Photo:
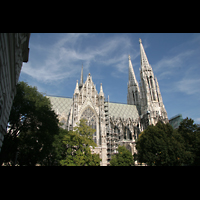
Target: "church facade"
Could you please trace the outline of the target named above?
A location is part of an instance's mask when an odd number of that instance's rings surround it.
[[[127,104],[113,103],[108,101],[110,99],[105,97],[102,84],[101,84],[99,93],[97,92],[95,84],[93,82],[91,74],[89,73],[85,82],[83,84],[83,68],[82,66],[80,83],[77,81],[73,96],[73,98],[68,98],[51,96],[47,96],[51,101],[54,110],[58,115],[59,120],[63,123],[62,127],[71,130],[76,126],[80,119],[85,118],[88,124],[97,131],[93,134],[93,140],[98,146],[91,150],[94,153],[99,153],[101,160],[101,166],[105,166],[109,165],[110,159],[113,154],[117,153],[117,148],[119,145],[123,145],[130,150],[132,154],[137,153],[135,146],[135,142],[140,132],[147,128],[151,124],[156,124],[159,120],[167,124],[168,120],[167,113],[164,106],[157,79],[154,75],[152,68],[148,61],[141,39],[139,39],[140,47],[141,64],[140,75],[140,84],[138,85],[133,68],[130,56],[129,57],[129,76],[127,100]]]

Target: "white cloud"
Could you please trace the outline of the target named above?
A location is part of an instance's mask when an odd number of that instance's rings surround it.
[[[173,74],[175,73],[173,72],[177,72],[177,68],[182,67],[182,66],[187,59],[194,53],[194,50],[190,50],[180,53],[179,54],[172,57],[165,57],[159,61],[155,64],[153,66],[153,70],[157,73],[161,73],[158,75],[159,79],[165,78],[170,75]],[[160,72],[161,71],[163,72]]]
[[[84,69],[89,69],[91,62],[93,61],[107,65],[113,65],[120,72],[124,72],[124,68],[127,67],[128,53],[131,47],[131,43],[129,38],[117,35],[111,38],[104,40],[98,41],[97,37],[95,41],[96,34],[60,34],[57,40],[54,44],[46,46],[42,46],[41,44],[31,44],[30,47],[34,49],[40,56],[33,55],[33,60],[29,59],[29,62],[24,64],[22,72],[40,81],[45,82],[52,82],[57,80],[61,80],[68,77],[72,76],[76,76],[80,71],[81,63],[84,62]],[[83,40],[86,39],[88,43]],[[90,42],[94,40],[94,43]],[[84,45],[80,44],[84,43]]]
[[[177,90],[178,90],[185,93],[189,95],[196,94],[200,94],[200,79],[189,79],[185,78],[182,80],[177,82],[176,85]]]
[[[196,123],[200,124],[200,118],[196,118],[195,121]]]
[[[74,45],[81,37],[89,35],[87,34],[65,34],[64,36],[60,37],[60,39],[54,44],[50,48],[46,46],[42,46],[39,44],[33,44],[33,47],[35,51],[40,53],[41,54],[40,59],[36,56],[35,56],[34,60],[29,59],[29,62],[24,64],[22,71],[22,73],[28,74],[30,76],[38,80],[39,81],[47,82],[51,82],[56,80],[60,80],[64,78],[67,78],[78,72],[77,70],[81,67],[75,63],[79,60],[84,60],[91,59],[89,56],[79,53],[75,50],[67,46]],[[32,45],[31,43],[30,47],[31,49]]]

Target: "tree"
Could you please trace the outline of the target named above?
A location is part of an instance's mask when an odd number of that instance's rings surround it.
[[[17,85],[17,93],[14,99],[12,108],[10,114],[8,125],[8,130],[4,140],[4,145],[2,146],[2,150],[0,154],[0,165],[4,162],[10,162],[13,166],[17,159],[18,165],[34,165],[38,163],[42,165],[52,165],[54,161],[53,156],[53,151],[52,144],[54,140],[54,136],[58,134],[59,130],[57,116],[53,110],[49,99],[48,99],[40,93],[38,92],[36,87],[30,87],[27,83],[23,82],[19,82]]]
[[[194,123],[194,120],[186,118],[181,123],[177,131],[182,137],[184,141],[185,149],[185,162],[183,162],[187,165],[200,165],[200,125]]]
[[[183,138],[181,136],[176,130],[174,130],[170,124],[165,124],[161,122],[158,122],[155,126],[153,125],[149,126],[140,134],[137,143],[136,141],[137,157],[136,155],[137,160],[141,163],[145,163],[150,166],[167,166],[182,165],[183,162],[184,164],[185,158],[185,150]]]
[[[112,155],[110,163],[110,166],[130,166],[134,165],[134,162],[133,157],[130,151],[128,150],[123,146],[118,146],[118,150],[117,148],[118,153],[114,155]]]
[[[97,144],[93,141],[92,136],[95,131],[95,129],[93,129],[89,126],[86,125],[86,121],[85,119],[81,119],[79,124],[74,128],[74,131],[60,130],[65,133],[63,136],[62,144],[64,144],[64,149],[66,149],[62,152],[61,150],[58,154],[58,157],[61,158],[60,163],[62,166],[98,166],[100,165],[100,161],[99,154],[91,154],[91,152],[90,147],[94,148]]]
[[[66,155],[65,153],[66,147],[67,146],[63,143],[64,137],[64,136],[68,134],[69,130],[68,132],[67,130],[60,127],[59,130],[59,134],[54,136],[53,149],[54,147],[54,156],[55,160],[54,165],[56,165],[61,166],[60,161],[65,159]]]

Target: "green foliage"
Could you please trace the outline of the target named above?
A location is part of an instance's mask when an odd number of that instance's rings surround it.
[[[177,154],[176,144],[178,148],[181,152],[181,144],[176,141],[176,137],[179,135],[175,135],[172,126],[169,124],[164,124],[160,122],[158,122],[156,126],[150,125],[152,126],[147,127],[147,129],[143,131],[139,137],[138,141],[136,143],[136,147],[138,152],[137,154],[137,158],[140,163],[145,163],[150,166],[161,166],[176,165],[179,161],[180,157],[181,156]]]
[[[52,165],[54,161],[54,154],[52,144],[54,140],[54,136],[58,134],[59,130],[58,125],[58,121],[57,116],[52,109],[50,101],[44,96],[38,92],[36,87],[30,87],[27,83],[23,82],[19,82],[17,85],[17,93],[14,99],[12,108],[10,114],[8,126],[7,136],[6,134],[0,155],[0,165],[4,162],[11,162],[12,165],[14,165],[17,155],[17,163],[20,165],[34,165],[38,163],[42,165]]]
[[[140,163],[145,163],[150,166],[171,166],[194,165],[200,165],[200,137],[199,126],[195,124],[193,120],[187,118],[181,122],[180,127],[175,131],[170,124],[165,124],[159,121],[155,126],[151,125],[145,130],[141,133],[136,144],[136,148],[138,152],[136,158]]]
[[[93,140],[92,136],[95,130],[85,124],[85,120],[81,120],[79,126],[75,127],[74,131],[68,131],[58,127],[58,121],[57,116],[52,109],[49,99],[38,92],[36,87],[32,87],[24,82],[19,82],[17,86],[17,93],[14,100],[9,119],[7,135],[6,134],[0,155],[0,166],[3,163],[8,163],[22,165],[33,166],[37,164],[44,165],[73,165],[96,166],[100,165],[100,159],[98,154],[91,154],[90,146],[95,147],[96,145]]]
[[[118,153],[114,155],[112,155],[110,163],[110,166],[130,166],[134,165],[134,162],[133,157],[130,151],[128,150],[123,146],[118,146],[118,150],[117,148]]]
[[[60,160],[64,159],[65,157],[65,155],[66,145],[63,144],[63,140],[64,136],[68,134],[68,131],[66,129],[60,128],[59,129],[59,134],[54,136],[53,149],[54,147],[55,157],[55,161],[54,165],[60,165]]]
[[[184,141],[186,155],[185,158],[185,164],[190,165],[199,166],[200,164],[200,125],[196,124],[194,124],[194,120],[186,118],[181,123],[178,129],[178,133],[181,134],[182,137]]]
[[[74,128],[74,131],[69,131],[61,129],[59,130],[64,133],[62,136],[62,147],[57,148],[58,155],[57,153],[57,155],[58,159],[62,159],[60,161],[60,165],[65,166],[98,166],[100,165],[100,161],[99,154],[91,154],[91,152],[90,147],[94,148],[96,145],[92,138],[92,136],[95,131],[95,130],[91,128],[92,127],[86,125],[86,121],[83,119],[81,119],[79,124]]]

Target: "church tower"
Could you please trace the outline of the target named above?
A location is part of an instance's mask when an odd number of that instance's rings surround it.
[[[132,64],[130,54],[129,57],[129,74],[128,91],[127,100],[127,104],[132,105],[136,105],[137,109],[140,115],[141,110],[140,105],[140,91],[137,80],[136,79]]]
[[[139,38],[140,48],[140,52],[141,64],[140,75],[141,83],[140,81],[141,101],[141,122],[142,130],[146,129],[148,125],[152,125],[151,124],[155,125],[158,121],[159,120],[164,121],[162,122],[167,123],[168,121],[167,113],[164,106],[157,79],[154,75],[151,65],[150,65],[143,47],[141,38],[140,40]]]

